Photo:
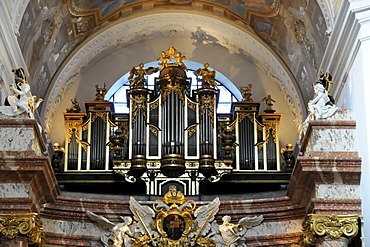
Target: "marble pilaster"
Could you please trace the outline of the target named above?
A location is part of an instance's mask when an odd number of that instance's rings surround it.
[[[295,166],[288,189],[288,195],[294,203],[301,205],[306,208],[307,213],[314,213],[339,215],[352,214],[361,215],[361,209],[360,187],[361,167],[361,159],[356,151],[354,146],[356,122],[352,119],[351,112],[347,110],[339,110],[336,114],[328,119],[309,121],[305,127],[305,134],[301,144],[300,155]]]
[[[34,212],[39,213],[42,204],[54,201],[59,193],[58,185],[50,164],[50,160],[47,154],[47,150],[41,134],[38,123],[33,119],[19,119],[0,119],[0,209],[0,213],[17,213]]]

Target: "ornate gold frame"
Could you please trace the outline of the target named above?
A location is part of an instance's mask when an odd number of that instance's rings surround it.
[[[175,189],[177,188],[173,188],[165,194],[163,200],[158,200],[153,203],[153,207],[156,213],[155,223],[158,233],[163,237],[163,246],[186,246],[185,240],[186,240],[193,226],[193,216],[196,204],[193,200],[186,200],[182,192]],[[171,228],[165,225],[173,222],[173,234],[171,237],[169,231]]]

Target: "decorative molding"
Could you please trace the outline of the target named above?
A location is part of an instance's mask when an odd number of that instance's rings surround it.
[[[28,5],[30,0],[14,0],[16,3],[12,11],[11,10],[12,15],[13,27],[15,32],[18,32],[20,25],[23,19],[23,16]]]
[[[362,41],[370,38],[370,35],[368,31],[370,22],[369,18],[370,14],[370,6],[369,2],[364,0],[358,1],[343,0],[343,2],[339,12],[336,18],[335,25],[326,50],[321,63],[320,67],[330,71],[333,76],[333,80],[335,83],[332,90],[334,97],[339,97],[341,94],[347,80],[347,77],[350,72],[351,68],[360,48]]]
[[[7,6],[7,1],[0,1],[0,42],[3,46],[0,52],[0,56],[2,61],[2,66],[6,67],[5,72],[5,77],[3,78],[6,85],[8,85],[13,82],[13,78],[11,71],[12,68],[20,68],[18,67],[24,68],[26,75],[28,75],[27,66],[25,62],[21,51],[17,41],[15,32],[12,26],[11,18],[9,15],[9,10]]]
[[[45,236],[43,231],[42,224],[36,213],[27,213],[23,214],[0,214],[0,233],[9,239],[13,239],[19,234],[25,235],[28,237],[29,243],[34,244],[38,246],[45,246]]]
[[[304,245],[314,245],[318,236],[320,237],[325,236],[329,237],[332,239],[338,239],[342,237],[355,237],[358,232],[358,222],[359,216],[355,215],[330,215],[332,216],[327,215],[309,214],[307,219],[303,224],[303,232],[304,232],[302,241]]]
[[[215,42],[222,46],[229,48],[230,53],[243,54],[253,57],[256,65],[258,67],[278,85],[294,117],[298,130],[303,120],[302,113],[303,101],[302,96],[298,94],[293,78],[288,69],[277,55],[256,36],[248,31],[211,17],[185,12],[181,14],[170,12],[164,12],[162,13],[154,13],[123,21],[98,33],[79,47],[76,50],[66,61],[64,65],[60,66],[60,70],[53,81],[52,87],[48,95],[43,108],[45,118],[45,128],[48,133],[55,114],[59,107],[62,98],[64,98],[68,87],[76,81],[71,78],[79,74],[82,68],[86,67],[91,60],[99,55],[107,52],[115,47],[124,45],[126,46],[142,40],[166,36],[166,33],[170,33],[174,26],[167,23],[173,23],[173,20],[177,20],[176,28],[187,31],[181,35],[190,37],[197,32],[198,27],[193,23],[202,23],[202,29],[207,30],[208,34],[216,38],[210,42]]]
[[[332,3],[328,0],[317,0],[317,2],[320,8],[325,20],[327,28],[327,30],[331,30],[333,28],[334,24],[334,17],[335,13],[334,12],[334,8],[333,3]]]

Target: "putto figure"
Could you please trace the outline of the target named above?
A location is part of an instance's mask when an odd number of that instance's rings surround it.
[[[106,93],[107,93],[107,90],[105,82],[103,87],[99,87],[99,85],[94,86],[96,87],[96,96],[95,101],[103,101]]]
[[[22,68],[14,69],[12,71],[15,77],[15,86],[11,84],[9,87],[14,94],[7,97],[4,103],[4,106],[0,106],[0,113],[9,116],[15,116],[20,115],[25,112],[29,118],[34,118],[34,111],[36,110],[43,100],[40,97],[38,100],[36,96],[32,96],[30,86],[27,82],[25,74]]]
[[[317,83],[314,87],[315,94],[315,98],[308,103],[308,107],[310,114],[309,119],[325,119],[331,116],[338,110],[337,106],[333,104],[328,95],[328,93],[324,87],[321,83]]]
[[[71,99],[72,106],[70,107],[72,108],[67,108],[66,111],[68,113],[79,113],[81,109],[79,105],[79,101],[75,98]]]
[[[210,64],[206,63],[204,64],[204,68],[196,70],[194,73],[196,76],[201,77],[202,87],[208,88],[211,87],[217,87],[216,80],[215,82],[216,71],[212,71],[208,69],[209,65]]]
[[[131,70],[128,79],[129,79],[131,88],[144,88],[146,80],[145,76],[149,75],[158,71],[159,70],[158,68],[150,67],[146,69],[144,69],[144,64],[140,62],[139,67],[137,70],[134,66]],[[166,60],[162,60],[162,66],[164,66],[168,63],[167,62]]]
[[[250,97],[252,96],[251,90],[252,92],[252,84],[248,84],[248,86],[246,87],[241,87],[240,89],[242,93],[243,99],[243,101],[251,102],[254,100]]]

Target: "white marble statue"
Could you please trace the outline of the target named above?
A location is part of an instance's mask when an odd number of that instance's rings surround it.
[[[219,230],[221,234],[223,240],[224,246],[235,247],[247,247],[246,242],[245,235],[248,229],[249,229],[260,224],[263,220],[263,216],[245,217],[239,220],[238,224],[230,223],[231,219],[231,217],[227,215],[222,218],[223,220],[223,224],[219,226]]]
[[[96,222],[104,229],[109,231],[101,236],[101,241],[105,247],[112,247],[131,246],[132,242],[132,238],[134,234],[135,227],[132,223],[132,218],[127,216],[122,218],[124,222],[116,224],[103,217],[95,214],[89,211],[86,211],[86,215],[92,220]]]
[[[15,82],[17,86],[15,88],[11,83],[10,90],[15,94],[7,96],[8,105],[4,105],[0,106],[0,113],[1,113],[7,116],[14,117],[26,113],[28,118],[34,118],[34,112],[43,100],[41,98],[37,99],[37,97],[31,94],[30,86],[27,82],[23,73],[23,70],[20,69],[17,69],[15,73]],[[17,72],[21,70],[23,77],[17,76]]]
[[[315,98],[307,104],[310,112],[310,119],[325,119],[333,115],[338,109],[338,107],[330,101],[330,99],[328,93],[324,87],[321,83],[317,83],[314,87],[315,94]]]

